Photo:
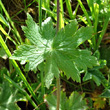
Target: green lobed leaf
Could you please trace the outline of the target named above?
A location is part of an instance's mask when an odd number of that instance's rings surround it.
[[[72,43],[70,42],[74,43],[71,41],[74,34],[77,30],[77,26],[78,28],[77,24],[78,24],[76,20],[72,21],[71,23],[67,25],[58,32],[56,36],[53,40],[53,45],[52,43],[53,48],[59,49],[60,48],[64,48],[67,47],[65,48],[70,47],[73,45],[69,45]]]
[[[54,54],[54,58],[60,70],[61,69],[64,73],[65,71],[65,73],[67,77],[68,78],[72,77],[73,80],[79,82],[80,82],[80,80],[79,71],[74,63],[69,59],[67,55],[63,54],[59,51],[55,51]]]
[[[56,30],[53,26],[51,18],[50,17],[45,20],[44,21],[42,24],[41,30],[42,38],[44,38],[48,40],[53,40],[54,35],[55,37],[56,31]]]
[[[106,88],[100,96],[100,97],[109,98],[110,98],[110,89],[108,88]]]
[[[86,102],[84,99],[84,94],[81,95],[77,92],[72,92],[70,96],[68,97],[70,98],[67,98],[65,93],[63,92],[61,92],[60,105],[59,110],[86,110],[87,109]],[[56,110],[56,96],[52,94],[52,95],[47,96],[46,99],[49,106],[49,110]]]
[[[39,50],[38,49],[35,45],[20,45],[18,48],[18,50],[14,51],[14,55],[10,58],[14,59],[19,60],[23,62],[27,62],[25,61],[29,62],[29,69],[32,70],[36,68],[38,64],[40,64],[44,59],[44,53],[45,53],[43,49]]]
[[[82,27],[79,29],[78,30],[74,35],[73,38],[74,43],[73,41],[73,47],[77,48],[75,47],[77,47],[84,42],[89,39],[91,39],[93,30],[93,27]]]
[[[78,26],[76,25],[78,24],[76,20],[72,21],[71,23],[67,25],[63,28],[56,34],[55,29],[52,24],[52,22],[50,18],[47,18],[42,24],[41,30],[39,27],[33,20],[31,16],[28,13],[26,22],[27,26],[23,26],[22,28],[24,32],[26,37],[29,39],[32,44],[33,45],[23,45],[19,46],[18,50],[16,50],[11,58],[18,60],[19,60],[23,63],[24,63],[28,62],[26,66],[27,69],[28,67],[28,70],[34,70],[38,65],[44,61],[46,62],[45,67],[45,82],[47,87],[49,88],[50,84],[51,84],[54,77],[54,76],[57,77],[59,76],[59,70],[64,71],[68,79],[69,78],[72,77],[73,80],[79,82],[80,82],[80,79],[79,68],[84,69],[86,72],[87,68],[87,67],[91,68],[95,65],[97,65],[97,59],[93,56],[91,56],[91,52],[90,51],[77,49],[77,48],[79,45],[92,37],[92,27],[83,27],[77,30]]]
[[[75,91],[76,92],[73,92],[70,96],[68,100],[69,104],[69,110],[86,110],[87,109],[86,102],[87,101],[83,100],[84,96],[84,94],[80,95],[79,93]]]
[[[74,21],[70,23],[75,27],[73,27],[69,26],[71,27],[67,26],[71,24],[69,24],[66,26],[65,27],[65,28],[58,32],[58,35],[57,33],[56,37],[53,42],[53,48],[59,49],[63,49],[61,48],[65,49],[69,48],[67,49],[75,49],[76,48],[81,44],[92,37],[92,33],[93,31],[92,27],[83,27],[77,30],[77,25],[76,21]],[[73,30],[73,34],[72,32]],[[67,28],[69,29],[66,29]]]
[[[47,88],[49,88],[51,83],[52,83],[53,78],[54,80],[54,75],[57,79],[59,76],[59,74],[60,72],[54,58],[53,59],[53,55],[51,55],[51,57],[50,55],[46,61],[46,62],[45,66],[46,64],[45,69],[45,75],[46,73],[45,78],[45,83]]]
[[[71,59],[73,59],[73,60],[76,64],[78,68],[84,69],[85,71],[87,71],[87,67],[92,68],[93,67],[93,65],[98,65],[97,59],[94,56],[91,56],[91,52],[87,50],[79,50],[78,48],[77,50],[74,50],[74,52],[72,52],[72,54],[71,53],[69,53],[71,55]],[[74,53],[74,54],[73,54]]]
[[[38,25],[34,22],[32,17],[28,14],[27,13],[27,18],[26,22],[27,26],[22,26],[22,30],[24,31],[25,35],[30,41],[32,44],[36,45],[41,47],[44,46],[41,36],[40,32],[39,34],[40,29]]]
[[[98,87],[101,83],[105,85],[107,84],[107,81],[103,74],[97,69],[89,69],[88,71],[83,78],[83,81],[86,81],[91,79],[94,80]]]

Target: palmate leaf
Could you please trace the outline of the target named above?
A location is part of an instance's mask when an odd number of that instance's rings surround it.
[[[97,60],[95,57],[91,56],[91,52],[90,51],[77,49],[78,46],[84,42],[92,37],[92,27],[83,27],[79,29],[78,30],[77,21],[75,20],[71,22],[71,23],[67,25],[56,34],[56,30],[53,26],[51,19],[52,18],[47,18],[42,24],[41,30],[39,27],[33,20],[31,16],[28,13],[26,22],[27,26],[23,26],[22,28],[25,34],[25,35],[30,41],[32,45],[23,45],[19,46],[18,50],[16,50],[11,58],[14,59],[19,60],[23,63],[29,62],[28,63],[27,68],[30,70],[34,70],[41,62],[45,61],[45,82],[47,87],[49,87],[53,80],[54,76],[57,77],[59,76],[60,70],[64,72],[68,78],[72,77],[73,80],[79,82],[80,82],[80,79],[79,68],[86,70],[87,70],[87,67],[93,68],[91,67],[97,64]]]
[[[44,53],[43,49],[39,50],[38,49],[35,45],[20,45],[18,49],[18,51],[17,49],[14,53],[14,56],[11,58],[22,61],[23,62],[27,62],[25,61],[29,62],[29,66],[28,64],[29,68],[27,69],[31,70],[35,69],[37,65],[41,63],[44,59],[43,56],[44,58],[44,54],[42,53]]]
[[[77,92],[70,93],[72,94],[68,97],[70,98],[67,98],[65,93],[63,92],[61,92],[60,105],[59,110],[86,110],[87,109],[86,102],[84,99],[84,94],[81,95]],[[48,97],[46,99],[49,106],[49,110],[56,110],[56,103],[57,99],[55,95],[51,94],[53,95],[46,96]]]
[[[46,87],[48,87],[49,89],[50,84],[51,84],[54,77],[55,75],[58,79],[60,71],[59,70],[56,63],[54,58],[53,55],[50,55],[47,59],[45,69],[45,75],[46,73],[45,79],[45,83]],[[53,53],[52,52],[52,54],[53,54]]]
[[[86,71],[84,78],[83,76],[83,81],[86,81],[92,79],[97,85],[98,87],[100,84],[104,84],[103,85],[105,88],[108,84],[107,85],[107,81],[105,77],[100,70],[100,69],[104,68],[104,67],[106,64],[105,60],[101,60],[99,61],[100,65],[101,66],[95,66],[94,68],[90,69],[88,69],[87,73]]]
[[[110,88],[106,88],[100,96],[101,97],[106,98],[110,98]]]
[[[83,81],[86,81],[91,79],[94,80],[98,87],[102,82],[102,80],[106,80],[105,79],[102,73],[98,70],[91,70],[89,71],[88,71],[85,75],[83,79]]]

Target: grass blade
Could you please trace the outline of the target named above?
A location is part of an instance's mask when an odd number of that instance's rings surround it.
[[[1,25],[0,24],[0,29],[3,34],[11,41],[15,44],[13,45],[17,45],[15,41],[9,36]]]
[[[11,59],[10,60],[11,62],[14,67],[23,81],[28,90],[35,100],[38,105],[39,103],[39,101],[38,101],[36,96],[31,87],[27,81],[21,70],[15,60]],[[1,34],[0,36],[0,42],[6,53],[8,57],[12,56],[11,53],[5,43],[4,40],[3,41]]]
[[[70,17],[70,19],[74,19],[74,18],[71,6],[70,0],[65,0],[67,9]]]
[[[33,105],[33,107],[37,108],[37,106],[35,103],[24,89],[23,89],[17,84],[7,76],[5,75],[4,74],[4,78],[7,80],[14,86],[22,93],[26,96],[27,100]],[[39,109],[35,109],[37,110]]]
[[[41,29],[42,19],[42,0],[39,0],[39,25]]]
[[[59,6],[60,4],[59,8],[60,7],[59,20],[59,29],[60,29],[64,27],[64,18],[63,5],[63,0],[59,0]]]
[[[109,13],[106,17],[103,27],[101,34],[100,33],[99,38],[97,44],[97,50],[99,48],[101,41],[105,33],[109,22],[109,17],[110,19]]]
[[[0,5],[3,10],[5,14],[12,26],[14,30],[16,36],[18,40],[17,41],[18,44],[22,44],[22,40],[20,35],[15,26],[9,15],[4,6],[1,0],[0,1]]]
[[[88,22],[88,26],[92,26],[92,24],[90,20],[89,16],[84,6],[81,1],[82,0],[77,0],[80,6],[86,17]]]

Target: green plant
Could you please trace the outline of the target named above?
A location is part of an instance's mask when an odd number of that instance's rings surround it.
[[[104,108],[108,99],[110,100],[109,93],[110,95],[110,79],[109,72],[110,74],[109,65],[109,48],[107,44],[106,52],[104,46],[101,46],[101,41],[106,31],[109,20],[109,16],[110,8],[109,4],[110,0],[102,0],[104,1],[96,0],[87,0],[87,3],[80,0],[75,1],[65,0],[34,0],[30,2],[23,0],[21,5],[24,5],[24,9],[20,9],[20,11],[10,17],[3,4],[1,0],[0,1],[0,24],[0,57],[0,62],[3,61],[7,62],[10,56],[8,68],[9,68],[9,72],[5,67],[4,69],[5,64],[1,66],[1,62],[0,65],[0,89],[5,88],[1,82],[9,83],[9,87],[5,90],[11,89],[10,95],[8,93],[5,102],[9,102],[6,109],[13,103],[13,106],[19,109],[13,100],[9,101],[10,97],[14,93],[13,88],[16,88],[18,95],[20,91],[20,93],[25,96],[26,100],[24,101],[29,101],[35,109],[47,110],[47,108],[51,110],[65,110],[69,109],[82,110],[88,109],[92,110],[96,108]],[[21,14],[20,16],[22,17],[22,11],[27,12],[29,5],[33,12],[36,6],[34,6],[38,3],[39,16],[38,17],[39,26],[34,22],[32,17],[28,13],[27,15],[26,26],[22,26],[22,30],[24,31],[26,37],[25,39],[25,43],[22,42],[23,36],[22,40],[12,20],[13,19]],[[98,93],[98,97],[92,97],[90,96],[99,90],[96,89],[100,89],[100,93]],[[11,53],[13,51],[13,45],[17,46],[12,57]],[[15,60],[19,60],[22,65],[18,66]],[[37,14],[29,12],[36,19]],[[88,27],[82,27],[83,21]],[[16,93],[12,99],[16,98],[17,94]],[[1,97],[4,95],[0,90]],[[81,28],[78,27],[78,23],[80,24]],[[84,98],[84,93],[86,94],[86,98]],[[98,51],[99,46],[102,48]],[[103,70],[107,67],[107,71]],[[52,94],[55,90],[55,95]],[[85,6],[88,5],[89,9]],[[84,14],[80,10],[81,8]],[[104,52],[104,57],[102,53],[102,52]],[[30,79],[34,77],[34,80]],[[45,98],[46,102],[43,102]],[[75,14],[78,12],[79,15]],[[108,58],[105,60],[100,60]],[[7,82],[5,80],[5,79],[9,81]],[[87,86],[90,84],[92,86]],[[9,43],[12,42],[12,45]],[[68,91],[68,87],[70,88]],[[16,100],[17,102],[20,100]],[[49,18],[46,17],[50,16]],[[47,18],[46,20],[43,19]],[[8,50],[11,49],[11,51]],[[32,77],[29,76],[32,75]]]
[[[87,73],[86,71],[84,78],[83,76],[83,81],[86,81],[92,79],[97,85],[98,86],[102,85],[101,84],[105,87],[109,86],[108,85],[108,83],[105,77],[101,71],[99,70],[105,67],[104,66],[106,65],[106,60],[100,60],[100,66],[97,66],[91,69],[88,69]]]
[[[20,110],[19,106],[15,103],[18,101],[26,101],[26,98],[20,93],[19,93],[17,89],[13,88],[13,86],[9,84],[9,81],[8,83],[5,79],[0,85],[0,109],[3,110],[7,110],[5,109],[10,110]]]
[[[15,38],[17,43],[20,44],[22,43],[22,40],[20,35],[15,26],[8,13],[3,4],[1,0],[0,1],[0,5],[2,8],[4,12],[10,23],[13,28],[15,36],[17,37]]]
[[[27,88],[36,101],[38,103],[39,103],[36,96],[31,87],[27,81],[21,70],[15,60],[10,60],[13,66],[16,70],[20,76],[24,83]],[[1,35],[0,36],[0,41],[1,45],[5,51],[8,57],[12,56],[11,53],[8,48],[3,39]]]
[[[68,78],[71,77],[72,77],[72,79],[78,82],[80,82],[80,77],[78,68],[83,69],[86,71],[88,66],[89,67],[92,68],[93,65],[97,65],[97,61],[95,57],[93,56],[91,56],[91,52],[87,50],[84,50],[76,49],[81,43],[90,38],[91,38],[92,34],[92,27],[83,27],[77,31],[77,21],[75,20],[69,24],[63,29],[56,34],[55,28],[53,28],[52,22],[50,18],[48,18],[42,23],[42,27],[41,31],[37,24],[33,21],[32,17],[28,14],[27,15],[27,20],[26,22],[27,26],[23,26],[22,28],[25,33],[25,36],[29,39],[32,44],[33,45],[29,45],[23,44],[25,45],[20,45],[18,50],[14,51],[14,55],[10,58],[13,59],[19,60],[25,63],[28,62],[25,67],[26,67],[27,70],[34,70],[41,62],[46,61],[45,64],[46,68],[45,66],[46,77],[45,79],[46,85],[49,89],[50,84],[51,84],[54,77],[59,77],[59,69],[60,69],[65,72],[65,73]],[[51,79],[50,81],[48,80]]]
[[[82,2],[80,1],[82,0],[77,0],[81,8],[84,13],[84,15],[83,16],[79,16],[80,19],[87,25],[91,26],[93,25],[94,27],[93,32],[94,30],[94,35],[92,39],[90,41],[89,39],[90,47],[91,48],[95,51],[98,49],[99,49],[100,44],[103,37],[106,31],[108,24],[109,20],[109,16],[110,10],[109,0],[108,1],[104,0],[103,1],[97,0],[87,0],[87,1],[90,11],[87,11]],[[100,20],[103,24],[101,26],[99,23]],[[97,29],[101,27],[101,30]],[[98,34],[98,31],[100,31],[100,34]]]
[[[84,94],[82,94],[82,95],[75,91],[74,93],[73,91],[69,97],[68,99],[66,96],[66,92],[65,94],[62,90],[61,92],[61,96],[60,105],[59,109],[62,110],[86,110],[88,108],[87,105],[86,100],[84,98]],[[47,97],[46,99],[49,106],[49,110],[56,110],[56,96],[52,94],[48,96]]]
[[[11,56],[11,60],[12,59],[20,60],[23,64],[27,62],[26,66],[25,64],[25,69],[28,70],[36,70],[36,67],[43,62],[44,62],[45,82],[46,87],[49,88],[52,83],[52,81],[54,78],[54,77],[58,78],[61,70],[62,71],[63,71],[65,75],[69,78],[71,77],[74,81],[80,82],[80,75],[79,70],[83,69],[83,70],[87,71],[87,67],[91,68],[96,65],[97,65],[97,59],[93,56],[91,56],[91,52],[87,50],[84,50],[78,49],[78,46],[84,42],[92,37],[92,27],[83,27],[77,30],[78,26],[77,25],[77,21],[75,20],[71,22],[71,23],[67,25],[56,34],[56,30],[57,29],[53,28],[52,20],[49,18],[48,18],[42,23],[41,30],[40,28],[33,20],[31,16],[28,13],[26,22],[27,26],[23,26],[22,28],[24,32],[26,37],[30,40],[31,44],[31,45],[24,44],[19,46],[18,49],[19,50],[15,50],[13,56]]]

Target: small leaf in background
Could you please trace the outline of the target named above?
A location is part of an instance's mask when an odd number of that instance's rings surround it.
[[[97,98],[94,103],[95,104],[93,104],[96,109],[100,109],[98,108],[104,109],[106,104],[106,99],[104,98],[105,99],[99,98]]]
[[[107,81],[104,75],[100,70],[100,69],[104,68],[105,64],[106,66],[106,61],[105,60],[101,60],[99,61],[100,65],[98,66],[93,67],[95,68],[89,69],[88,69],[87,73],[86,71],[84,78],[83,76],[83,81],[86,81],[91,79],[94,80],[94,81],[97,85],[98,87],[100,84],[104,84],[102,85],[105,86],[107,85]]]
[[[110,98],[110,89],[108,88],[106,88],[102,94],[99,96],[105,98]]]
[[[21,93],[18,93],[16,89],[15,89],[11,86],[10,85],[7,81],[5,81],[1,84],[0,91],[0,110],[21,110],[16,103],[17,101],[21,101],[25,100],[25,101],[27,100],[23,98],[23,95],[19,94]]]
[[[73,92],[69,98],[68,100],[70,109],[68,110],[86,110],[87,109],[86,102],[83,98],[84,98],[84,94],[82,94],[82,95],[77,92]]]
[[[95,102],[93,104],[94,108],[98,109],[102,108],[100,109],[104,109],[106,104],[106,98],[102,98],[100,97],[100,93],[99,93],[96,91],[95,90],[92,94],[92,100]]]
[[[77,92],[70,93],[72,94],[68,97],[70,98],[67,98],[65,93],[63,92],[61,92],[61,95],[60,106],[59,110],[86,110],[87,109],[86,102],[84,99],[84,94],[82,94],[82,95]],[[49,110],[56,110],[56,96],[52,94],[52,95],[47,96],[46,99],[49,106]]]
[[[2,67],[0,70],[0,83],[2,83],[4,79],[4,76],[3,75],[5,74],[9,76],[10,76],[10,74],[6,67]]]
[[[91,70],[93,69],[89,70],[88,71],[85,75],[83,79],[83,81],[86,81],[91,79],[94,80],[94,81],[97,85],[98,86],[102,83],[103,84],[102,80],[103,81],[106,80],[103,74],[98,70]]]

